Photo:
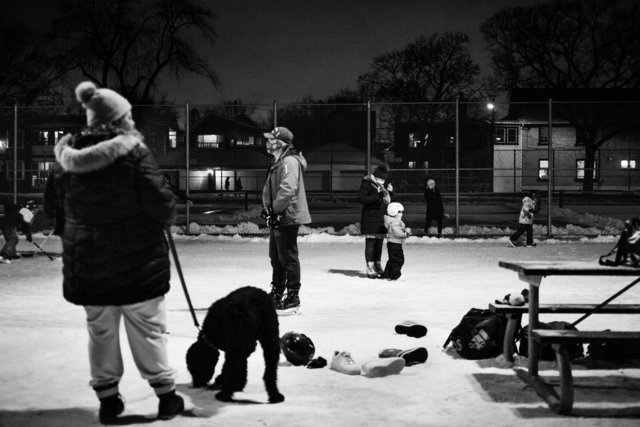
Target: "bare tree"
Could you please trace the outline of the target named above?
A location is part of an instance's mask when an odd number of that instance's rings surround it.
[[[23,105],[30,105],[36,103],[52,103],[56,94],[51,88],[51,83],[56,77],[46,58],[46,52],[44,46],[23,23],[14,22],[0,25],[0,69],[0,103],[4,105],[10,105],[15,103]]]
[[[57,0],[56,6],[57,16],[53,24],[52,42],[57,49],[56,64],[68,75],[80,74],[81,78],[86,78],[119,91],[134,103],[151,103],[159,98],[159,79],[164,76],[176,80],[186,73],[201,76],[215,88],[219,83],[218,76],[207,61],[200,55],[195,47],[200,38],[212,44],[216,37],[213,23],[214,15],[212,11],[195,0]]]
[[[507,88],[537,88],[566,93],[575,89],[606,89],[598,99],[579,99],[575,101],[614,101],[611,96],[620,94],[620,89],[640,89],[640,4],[634,1],[614,0],[584,0],[562,1],[557,0],[529,7],[506,8],[499,11],[482,24],[481,28],[492,56],[492,62],[496,72]],[[593,189],[593,170],[596,151],[603,144],[618,134],[629,130],[629,123],[620,124],[620,116],[628,117],[629,105],[609,103],[605,105],[591,102],[557,105],[555,111],[575,127],[585,147],[585,173],[583,189],[589,191]]]

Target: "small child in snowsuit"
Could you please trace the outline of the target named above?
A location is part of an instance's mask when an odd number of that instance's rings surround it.
[[[20,207],[11,202],[7,201],[4,204],[4,213],[0,218],[0,224],[5,243],[0,252],[0,258],[7,260],[17,259],[20,258],[17,254],[16,247],[19,242],[19,238],[17,232],[20,231],[25,235],[28,241],[32,241],[30,226],[25,220],[20,212]]]
[[[516,248],[519,237],[526,232],[526,246],[537,246],[533,241],[533,220],[534,214],[538,212],[538,197],[533,192],[530,196],[523,197],[522,204],[523,202],[519,217],[519,227],[517,231],[510,236],[509,244]]]
[[[390,280],[397,280],[401,275],[401,269],[404,263],[403,242],[409,236],[411,229],[406,227],[402,219],[404,208],[402,204],[394,202],[388,205],[387,209],[387,213],[384,217],[384,223],[387,230],[387,240],[388,260],[384,270],[383,277]]]

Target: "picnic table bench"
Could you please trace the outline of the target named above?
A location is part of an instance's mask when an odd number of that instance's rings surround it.
[[[576,324],[593,313],[617,313],[638,314],[640,306],[627,304],[617,305],[610,305],[609,302],[640,282],[640,269],[622,266],[615,267],[601,266],[594,262],[584,261],[560,262],[511,261],[500,261],[498,266],[517,272],[520,279],[529,284],[529,302],[526,308],[529,318],[528,357],[528,370],[515,370],[521,378],[530,383],[553,410],[561,414],[571,414],[573,406],[573,381],[570,362],[566,345],[570,343],[584,343],[598,341],[634,341],[640,339],[640,331],[583,331],[549,330],[537,328],[539,313],[586,313],[573,324]],[[543,277],[552,276],[631,276],[636,278],[614,295],[599,304],[547,304],[540,306],[539,301],[539,288]],[[545,342],[550,343],[556,352],[561,384],[559,397],[549,391],[548,386],[538,377],[538,368],[539,346]],[[519,319],[525,308],[507,306],[503,309],[493,306],[496,312],[502,311],[509,314],[511,324],[508,333],[515,334],[514,328],[519,325]],[[509,341],[509,347],[512,352],[513,341]]]

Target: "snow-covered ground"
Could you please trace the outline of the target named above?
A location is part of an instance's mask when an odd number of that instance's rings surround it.
[[[235,397],[259,403],[223,403],[215,400],[212,391],[192,388],[183,355],[197,336],[176,271],[167,298],[170,331],[169,346],[171,362],[177,371],[177,388],[188,404],[185,414],[167,422],[156,421],[157,401],[150,387],[140,377],[131,358],[124,335],[122,341],[126,370],[120,389],[127,402],[120,424],[147,424],[169,426],[523,426],[637,426],[640,418],[640,369],[576,370],[576,408],[588,417],[562,417],[550,411],[540,397],[508,368],[494,360],[471,361],[458,358],[455,352],[442,350],[442,344],[465,312],[472,307],[486,308],[488,302],[525,287],[513,272],[498,268],[499,260],[585,260],[597,263],[598,256],[609,251],[616,240],[612,236],[578,241],[548,240],[533,248],[510,248],[506,238],[443,240],[411,237],[405,247],[406,265],[398,282],[364,279],[364,242],[362,237],[312,234],[299,237],[302,271],[302,315],[280,318],[280,334],[290,331],[303,332],[315,342],[316,354],[330,361],[334,350],[349,350],[358,364],[373,359],[380,349],[426,347],[430,353],[426,364],[407,367],[399,375],[382,378],[344,375],[327,368],[309,369],[288,365],[282,357],[278,372],[280,389],[287,401],[268,405],[262,381],[263,365],[260,348],[250,357],[248,386]],[[66,302],[61,295],[61,263],[39,255],[0,267],[0,426],[96,426],[98,403],[88,383],[87,337],[83,309]],[[174,235],[186,281],[201,322],[210,303],[240,286],[253,285],[267,290],[270,277],[267,239],[260,237],[253,238]],[[624,278],[552,278],[542,280],[541,302],[600,302],[627,283]],[[640,316],[595,315],[581,323],[580,329],[605,329],[640,330]],[[417,339],[393,333],[395,324],[410,319],[428,326],[428,336]],[[640,287],[631,289],[619,302],[640,303]],[[541,320],[576,320],[578,315],[542,315]],[[60,240],[51,238],[44,247],[59,253]],[[550,363],[540,373],[557,379],[557,372]],[[635,418],[614,418],[631,405]],[[19,249],[33,249],[23,240]],[[45,237],[37,233],[34,240],[42,242]]]

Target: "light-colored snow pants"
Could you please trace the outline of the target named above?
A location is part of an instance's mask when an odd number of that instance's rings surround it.
[[[153,299],[134,304],[119,306],[85,306],[89,336],[89,357],[92,380],[90,382],[99,399],[118,393],[118,384],[124,371],[119,338],[120,320],[123,316],[129,345],[136,365],[142,377],[148,381],[158,396],[174,389],[174,370],[170,368],[168,361],[166,331],[166,313],[164,295]]]

